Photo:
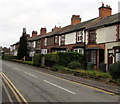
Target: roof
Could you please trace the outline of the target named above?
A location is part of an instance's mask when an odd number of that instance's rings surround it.
[[[44,38],[44,37],[52,36],[53,35],[61,34],[72,27],[72,25],[69,25],[62,28],[61,28],[54,31],[50,32],[43,35],[40,35],[34,39],[34,40],[37,40],[37,39]],[[33,39],[32,40],[33,40]]]
[[[37,40],[41,38],[47,37],[55,35],[61,35],[67,33],[73,32],[77,30],[78,30],[91,26],[94,22],[98,21],[99,17],[92,19],[78,24],[74,25],[69,25],[64,27],[51,32],[47,33],[43,35],[40,35],[35,38],[31,39],[33,38],[29,39],[31,40],[34,41],[32,40]]]
[[[99,20],[99,17],[92,19],[78,24],[75,25],[69,30],[65,32],[72,32],[78,30],[84,29],[90,26],[95,22]]]
[[[102,19],[90,27],[86,29],[88,30],[91,29],[95,29],[99,27],[103,27],[112,25],[119,22],[120,24],[120,18],[119,20],[120,14],[120,13],[115,14],[110,16],[108,16]]]
[[[20,43],[18,42],[14,43],[16,44],[9,45],[11,46],[18,45]]]

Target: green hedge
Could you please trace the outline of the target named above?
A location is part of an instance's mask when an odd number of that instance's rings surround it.
[[[83,65],[83,55],[80,54],[75,52],[60,52],[56,53],[57,52],[53,53],[49,53],[45,55],[45,62],[46,66],[52,66],[56,64],[60,65],[61,66],[66,66],[64,67],[68,66],[68,64],[72,61],[76,61],[80,63],[82,67]]]
[[[41,60],[43,55],[41,54],[35,54],[33,60],[33,65],[37,66],[41,66]]]
[[[50,66],[50,67],[54,65],[59,63],[59,57],[57,53],[49,53],[45,55],[45,64],[46,66]]]
[[[109,71],[112,76],[114,79],[118,79],[119,78],[120,80],[120,62],[119,61],[115,63],[110,65],[110,70]]]
[[[62,66],[68,66],[68,64],[72,61],[76,61],[80,62],[81,66],[83,63],[83,55],[80,54],[75,52],[58,52],[59,59],[59,63],[58,64]]]
[[[16,57],[18,56],[14,56],[10,54],[4,54],[2,57],[2,59],[9,60],[18,58]]]
[[[110,79],[113,77],[107,72],[94,71],[96,70],[92,71],[94,70],[82,70],[72,69],[58,65],[56,65],[51,68],[53,72],[54,71],[58,71],[64,73],[74,74],[75,76],[79,76],[85,78],[90,78],[98,80],[103,80],[107,78]]]
[[[68,64],[68,68],[73,69],[78,69],[82,67],[80,63],[77,61],[73,61]]]

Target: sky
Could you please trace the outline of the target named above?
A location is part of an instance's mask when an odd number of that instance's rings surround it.
[[[22,29],[25,27],[27,31],[27,33],[31,35],[32,31],[34,30],[38,32],[38,34],[40,33],[40,29],[41,27],[45,27],[47,28],[47,32],[50,32],[53,27],[54,29],[55,25],[58,26],[64,27],[65,26],[70,25],[72,15],[80,15],[82,22],[99,16],[99,13],[98,8],[102,5],[102,1],[105,5],[110,5],[112,9],[112,14],[118,13],[118,3],[120,0],[1,0],[0,3],[0,46],[6,47],[10,47],[10,46],[18,41],[22,34]]]

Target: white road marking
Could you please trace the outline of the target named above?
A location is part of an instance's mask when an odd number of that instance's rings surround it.
[[[33,77],[38,78],[38,77],[32,74],[25,71],[23,72]]]
[[[15,67],[16,70],[20,70],[20,69]]]
[[[45,82],[50,84],[63,90],[68,92],[72,94],[77,94],[69,90],[57,85],[46,80],[44,80]]]
[[[6,64],[7,66],[11,66],[12,65]]]

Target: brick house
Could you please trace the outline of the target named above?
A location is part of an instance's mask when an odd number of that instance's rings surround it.
[[[119,60],[120,61],[120,47],[119,49],[120,43],[120,35],[119,31],[120,21],[118,17],[120,16],[120,14],[119,13],[112,15],[111,16],[112,9],[107,4],[106,6],[102,5],[103,6],[99,8],[99,17],[101,17],[101,20],[96,23],[92,26],[86,29],[87,33],[86,37],[86,45],[87,43],[86,50],[86,57],[87,62],[93,62],[94,66],[96,69],[100,67],[100,65],[104,63],[107,71],[109,67],[109,64],[111,64]],[[117,56],[115,60],[115,57],[115,51],[117,51]],[[112,53],[110,52],[111,50],[112,52]],[[118,58],[119,56],[119,59]]]
[[[73,15],[71,19],[71,24],[67,26],[63,27],[56,27],[56,26],[51,30],[52,31],[47,33],[47,32],[46,28],[41,28],[40,30],[40,34],[38,35],[36,31],[33,31],[32,33],[32,37],[28,39],[28,45],[30,49],[30,56],[32,56],[35,54],[33,53],[38,53],[45,54],[53,52],[77,52],[85,55],[86,59],[86,62],[91,62],[94,64],[94,68],[97,69],[99,68],[101,63],[107,64],[106,65],[106,69],[108,69],[109,64],[112,63],[113,63],[118,60],[119,54],[119,49],[120,33],[119,35],[120,28],[119,24],[120,24],[118,19],[119,13],[118,14],[110,15],[112,14],[112,10],[110,6],[102,4],[102,5],[99,9],[99,17],[94,18],[90,20],[82,22],[81,21],[80,15]],[[111,52],[112,50],[112,54]]]

